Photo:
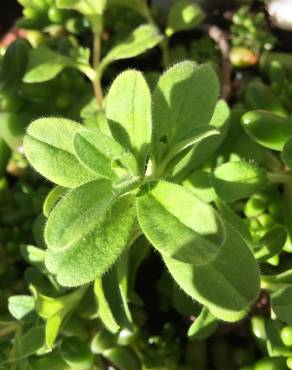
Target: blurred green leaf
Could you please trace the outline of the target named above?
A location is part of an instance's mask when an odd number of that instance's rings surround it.
[[[172,6],[168,15],[167,26],[165,31],[167,36],[170,37],[175,33],[180,31],[187,30],[194,28],[201,24],[205,17],[205,13],[204,12],[199,5],[189,0],[183,0],[179,1],[176,1]]]
[[[154,25],[146,24],[147,25],[142,25],[135,29],[129,37],[112,48],[104,58],[101,62],[100,67],[100,71],[103,72],[108,65],[118,60],[132,58],[137,56],[156,46],[162,41],[163,37],[160,33],[158,28]]]

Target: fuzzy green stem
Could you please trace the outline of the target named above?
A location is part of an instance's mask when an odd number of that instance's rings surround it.
[[[162,42],[161,41],[160,46],[162,54],[162,62],[164,69],[167,69],[169,65],[169,38],[167,35]],[[144,6],[142,11],[141,12],[142,15],[146,18],[149,23],[155,26],[156,26],[156,24],[153,18],[150,10],[146,2],[145,1],[145,6]]]

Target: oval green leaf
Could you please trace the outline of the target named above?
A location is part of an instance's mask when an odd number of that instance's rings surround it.
[[[232,202],[249,196],[261,187],[267,180],[266,174],[265,170],[244,161],[235,161],[226,163],[216,168],[212,180],[213,185],[216,192],[219,197],[223,200],[227,202]]]

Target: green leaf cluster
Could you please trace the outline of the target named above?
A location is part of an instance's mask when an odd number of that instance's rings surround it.
[[[25,153],[33,167],[42,175],[62,188],[50,194],[45,207],[48,218],[45,228],[45,239],[47,246],[45,261],[48,270],[55,275],[61,285],[72,287],[82,285],[95,280],[95,293],[101,305],[100,311],[110,330],[114,331],[120,326],[130,325],[131,318],[125,304],[125,291],[112,267],[124,253],[129,251],[138,234],[143,233],[153,246],[161,255],[170,273],[178,285],[190,296],[207,307],[214,316],[227,321],[234,321],[242,318],[259,293],[259,273],[256,261],[246,241],[238,233],[232,218],[226,216],[175,180],[172,174],[175,166],[199,144],[202,151],[207,150],[211,136],[220,138],[222,122],[229,116],[223,103],[217,104],[218,94],[218,81],[216,75],[208,65],[199,66],[191,62],[182,62],[169,69],[161,76],[152,95],[142,74],[134,70],[125,71],[115,79],[107,95],[105,112],[109,131],[104,133],[97,129],[88,129],[67,119],[55,118],[43,118],[30,123],[24,142]],[[261,171],[244,163],[231,163],[224,166],[230,166],[232,171],[219,166],[211,180],[218,197],[228,201],[245,197],[252,193],[264,179]],[[113,296],[107,296],[107,284],[117,291],[116,295],[124,304],[110,302]],[[127,309],[124,313],[113,311],[115,306]],[[232,183],[237,190],[231,191]]]

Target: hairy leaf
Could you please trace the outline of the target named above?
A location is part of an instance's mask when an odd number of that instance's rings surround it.
[[[88,130],[84,129],[79,131],[75,134],[74,141],[74,147],[75,153],[80,162],[87,168],[92,171],[96,173],[102,177],[110,178],[114,178],[115,174],[112,168],[112,161],[122,155],[123,149],[120,145],[111,138],[105,135],[98,131]]]
[[[83,240],[96,226],[109,210],[116,196],[112,193],[111,183],[107,180],[102,179],[86,183],[68,193],[57,205],[50,214],[45,231],[45,236],[46,242],[51,249],[58,249],[67,248]]]
[[[83,167],[74,155],[73,140],[75,134],[81,126],[71,120],[60,118],[41,118],[31,123],[27,130],[27,134],[24,139],[24,148],[26,156],[34,168],[41,174],[53,182],[64,187],[73,188],[94,179],[98,176]]]
[[[130,240],[134,224],[136,220],[136,212],[132,196],[128,195],[121,198],[111,205],[96,222],[94,227],[90,229],[86,235],[84,234],[82,238],[71,244],[70,248],[58,249],[48,249],[46,259],[46,266],[52,273],[57,275],[57,279],[60,284],[66,286],[76,286],[84,284],[91,281],[105,273],[120,255]],[[88,226],[83,226],[88,229]]]
[[[226,221],[233,227],[235,231],[239,233],[241,237],[250,248],[252,249],[253,244],[252,242],[252,238],[249,229],[247,225],[242,218],[233,211],[226,203],[221,201],[218,198],[216,201],[216,205],[220,214],[221,214],[222,218]]]

